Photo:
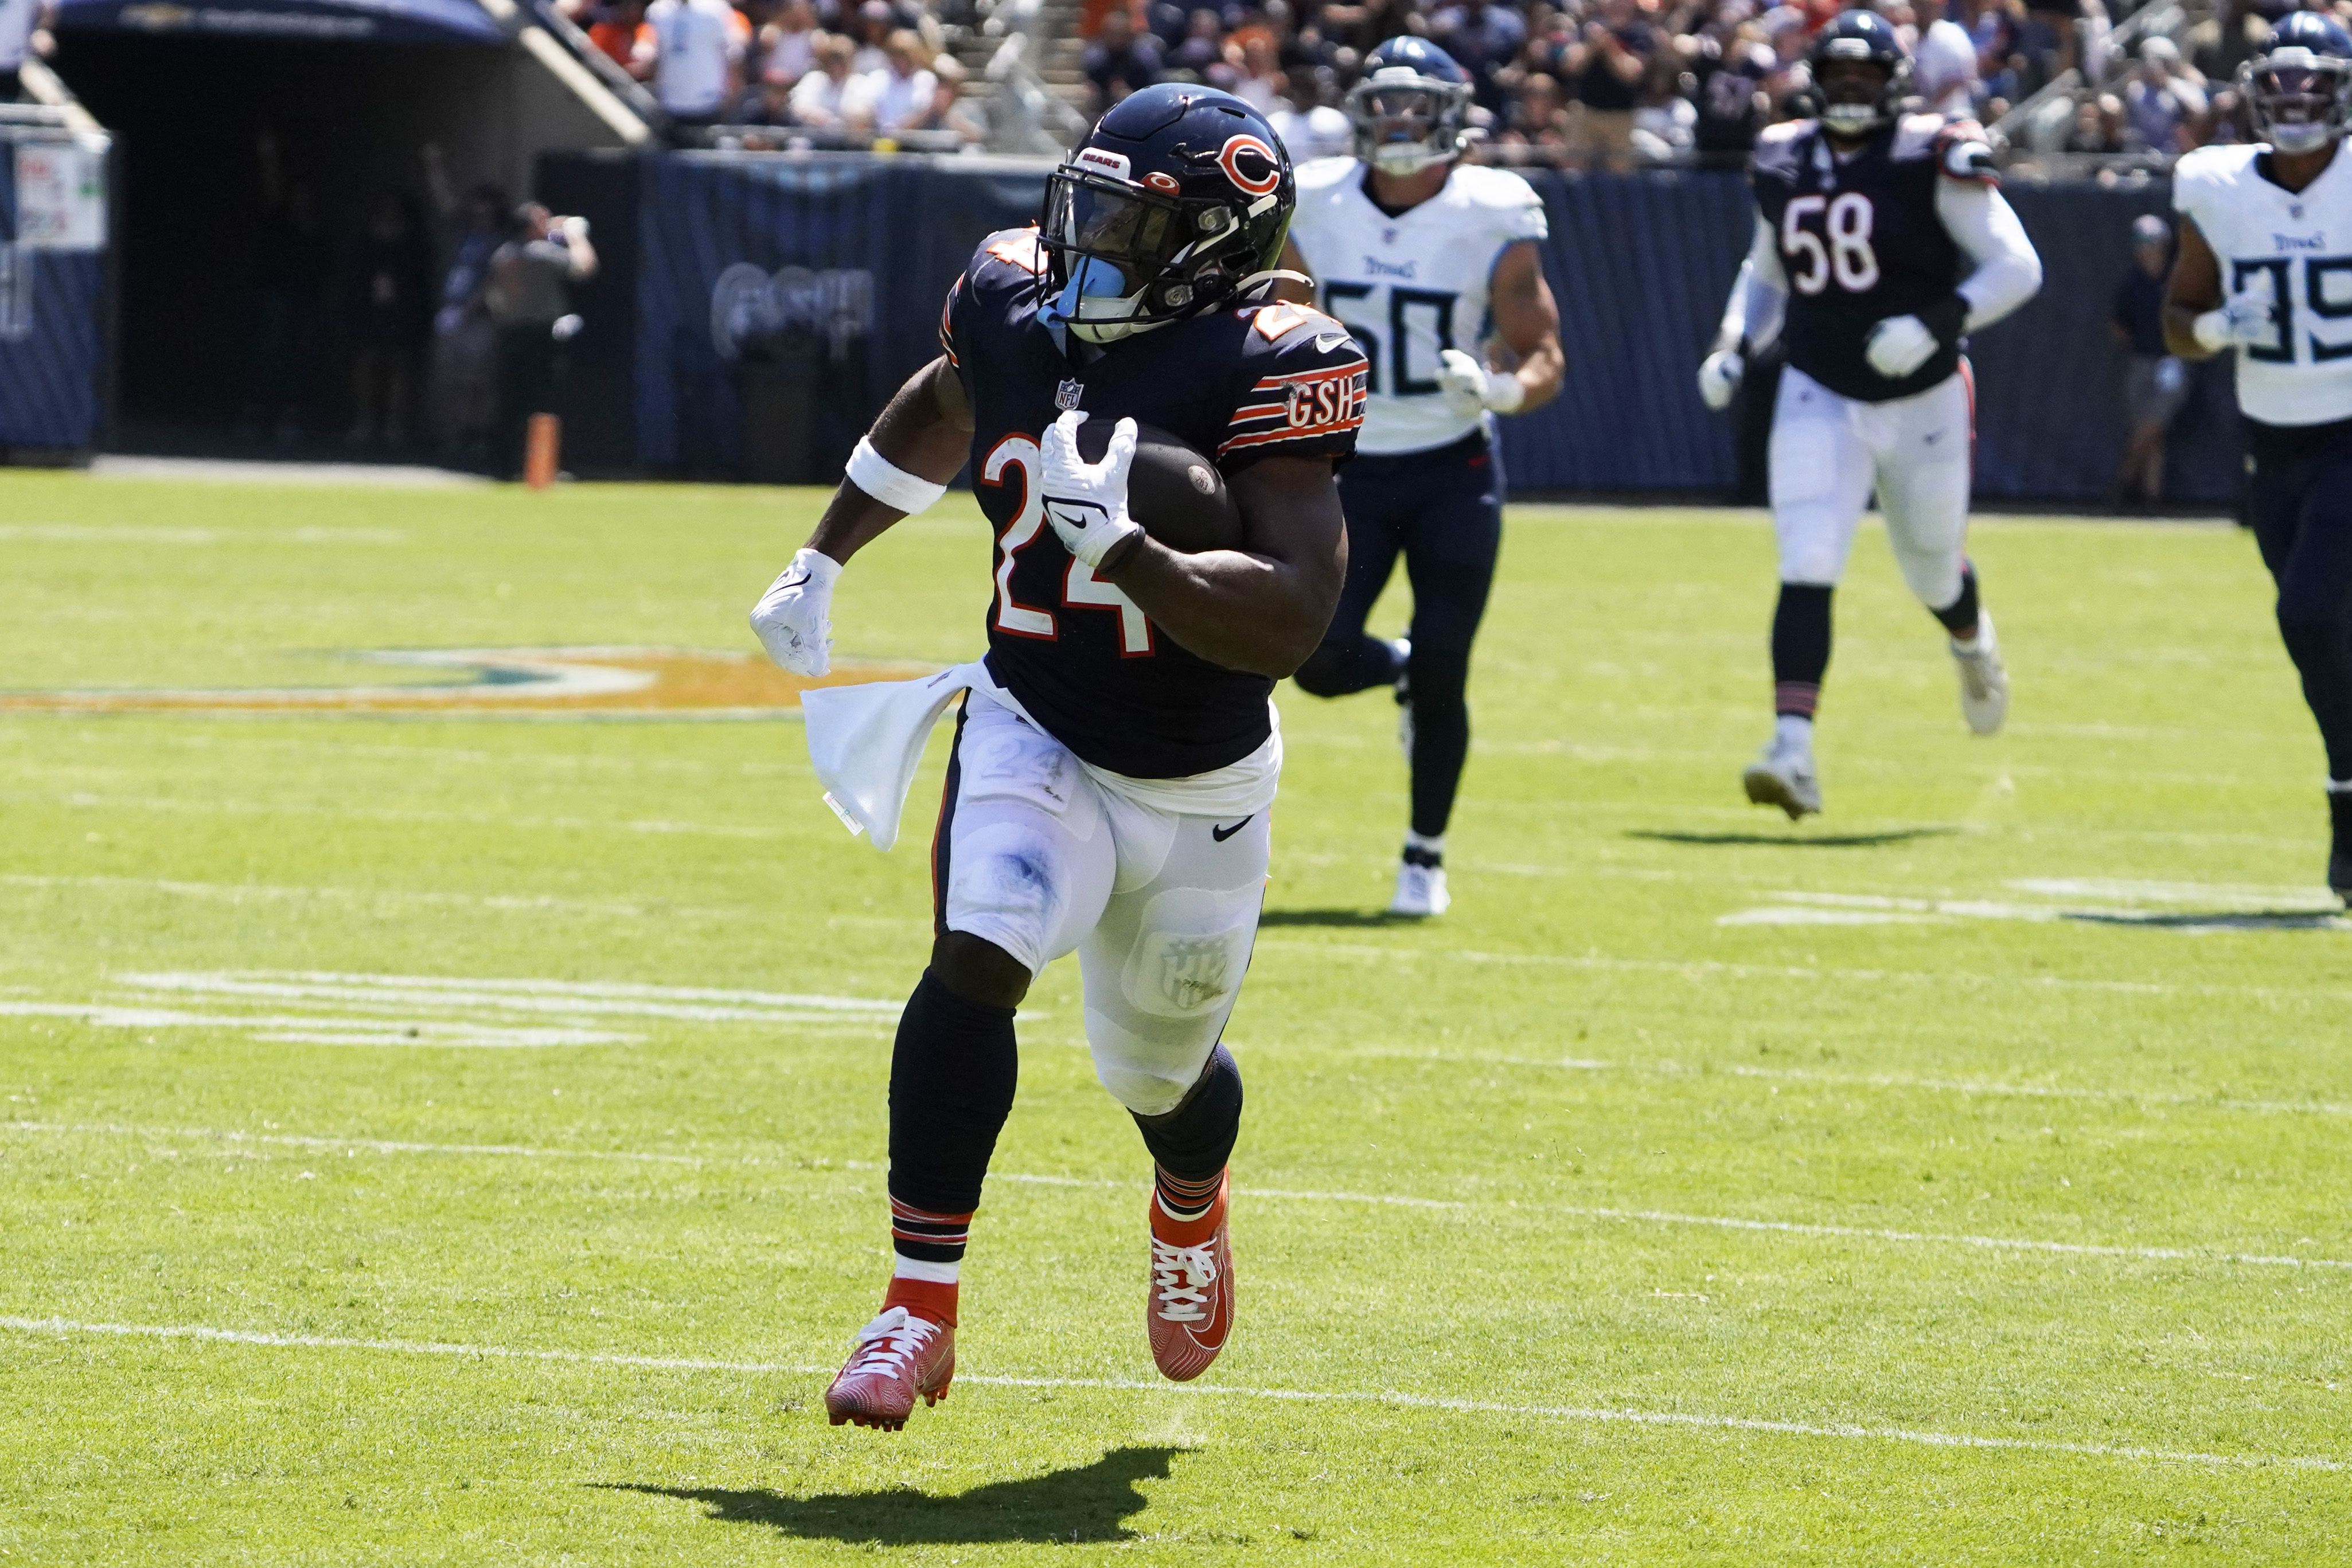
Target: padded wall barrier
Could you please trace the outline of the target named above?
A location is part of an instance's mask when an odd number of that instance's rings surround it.
[[[106,141],[31,124],[0,123],[0,456],[35,457],[45,460],[85,456],[101,439],[108,391],[109,287],[106,247]]]

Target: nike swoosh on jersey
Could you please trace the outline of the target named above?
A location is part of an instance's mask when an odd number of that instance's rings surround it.
[[[1254,819],[1255,813],[1238,821],[1230,827],[1221,828],[1212,825],[1212,838],[1217,842],[1223,843],[1237,833]]]

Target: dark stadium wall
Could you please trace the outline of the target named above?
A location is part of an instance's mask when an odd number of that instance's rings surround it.
[[[635,336],[635,455],[649,471],[720,478],[834,479],[855,439],[898,382],[934,353],[939,302],[980,237],[1034,217],[1045,165],[1013,161],[715,153],[658,154],[642,163]],[[1748,241],[1751,206],[1741,178],[1719,174],[1574,174],[1530,172],[1551,216],[1546,267],[1561,308],[1570,369],[1561,398],[1529,417],[1503,421],[1505,462],[1514,495],[1728,495],[1738,478],[1734,419],[1704,409],[1693,378]],[[2106,328],[2113,295],[2129,266],[2131,218],[2168,207],[2168,186],[2158,181],[2133,190],[2083,184],[2014,186],[2009,194],[2044,259],[2048,281],[2036,301],[1976,341],[1979,494],[1988,500],[2081,505],[2104,501],[2124,442],[2123,360]],[[2179,501],[2222,507],[2235,501],[2238,448],[2226,367],[2200,369],[2194,401],[2174,428],[2171,495]]]
[[[528,192],[537,154],[549,147],[608,144],[613,135],[528,56],[514,47],[197,37],[80,28],[62,34],[57,62],[68,83],[117,138],[121,410],[127,437],[203,438],[238,421],[254,347],[258,277],[273,263],[263,254],[261,138],[274,138],[289,180],[300,184],[317,209],[331,265],[347,254],[367,205],[383,190],[401,192],[436,228],[425,171],[425,147],[437,145],[455,189],[493,182],[518,200]],[[338,431],[348,417],[345,342],[329,274],[326,297],[303,327],[305,422],[313,433]]]

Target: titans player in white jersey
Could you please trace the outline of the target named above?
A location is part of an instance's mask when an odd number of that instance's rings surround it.
[[[1357,458],[1339,476],[1349,541],[1349,568],[1340,605],[1320,648],[1295,674],[1302,689],[1325,698],[1390,687],[1402,702],[1412,811],[1391,912],[1412,917],[1443,914],[1449,904],[1443,847],[1469,743],[1465,692],[1471,647],[1486,600],[1499,546],[1503,489],[1492,416],[1528,412],[1558,395],[1564,366],[1557,313],[1538,254],[1548,228],[1541,200],[1518,174],[1460,162],[1472,89],[1467,75],[1442,50],[1420,37],[1399,37],[1372,52],[1348,101],[1358,155],[1314,161],[1298,169],[1299,200],[1284,265],[1314,278],[1319,305],[1348,326],[1372,363]],[[1414,601],[1409,637],[1391,643],[1367,635],[1364,623],[1402,554]],[[1484,358],[1491,338],[1496,369]]]
[[[2167,343],[2176,354],[2197,360],[2234,350],[2247,456],[2246,518],[2277,587],[2276,621],[2325,742],[2333,835],[2328,885],[2352,904],[2352,163],[2340,149],[2352,111],[2352,36],[2324,14],[2292,13],[2273,30],[2264,53],[2242,68],[2240,86],[2263,144],[2207,147],[2183,156],[2173,175],[2181,244],[2166,305]]]
[[[1700,393],[1712,408],[1727,406],[1740,379],[1747,346],[1784,340],[1789,362],[1778,389],[1769,448],[1770,489],[1781,582],[1771,637],[1776,721],[1774,734],[1742,779],[1750,801],[1780,806],[1792,820],[1822,808],[1812,750],[1813,717],[1831,648],[1831,602],[1864,510],[1874,489],[1906,583],[1949,633],[1967,724],[1979,735],[1998,731],[2008,709],[2008,681],[1965,550],[1971,475],[1973,391],[1962,350],[1964,335],[2003,319],[2039,290],[2042,269],[2018,218],[1999,194],[1985,134],[1971,123],[1908,111],[1910,61],[1891,24],[1870,11],[1848,11],[1822,30],[1811,51],[1820,116],[1769,128],[1756,149],[1752,180],[1759,208],[1753,247],[1735,283],[1716,349],[1700,367]]]

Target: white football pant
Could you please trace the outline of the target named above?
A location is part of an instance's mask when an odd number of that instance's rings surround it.
[[[1171,1111],[1198,1080],[1237,998],[1262,909],[1270,849],[1268,812],[1239,820],[1175,814],[1138,805],[1100,786],[1061,743],[979,689],[967,698],[940,831],[946,862],[939,892],[943,927],[983,938],[1035,972],[1075,949],[1080,955],[1087,1034],[1100,1082],[1125,1106],[1146,1116]]]
[[[1861,516],[1875,489],[1896,563],[1912,592],[1932,610],[1951,606],[1961,593],[1971,482],[1973,394],[1969,369],[1964,361],[1957,374],[1922,394],[1881,403],[1861,402],[1835,394],[1794,367],[1782,371],[1769,443],[1770,496],[1783,583],[1834,587],[1842,576]]]

